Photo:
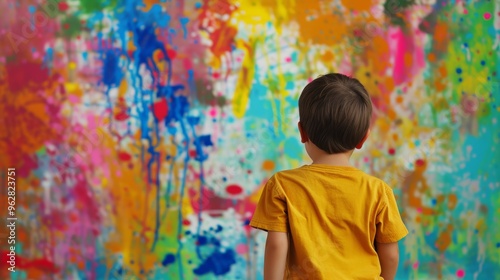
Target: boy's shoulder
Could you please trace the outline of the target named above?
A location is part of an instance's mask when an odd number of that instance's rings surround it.
[[[386,191],[391,189],[387,183],[381,179],[354,167],[340,166],[305,165],[304,165],[297,168],[282,170],[275,173],[269,180],[276,182],[292,180],[295,181],[300,181],[307,180],[312,177],[323,177],[332,179],[336,177],[335,175],[340,176],[343,178],[352,178],[363,182],[370,187]]]

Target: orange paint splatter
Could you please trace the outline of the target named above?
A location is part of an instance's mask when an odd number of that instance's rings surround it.
[[[396,99],[396,103],[398,103],[399,104],[403,102],[403,97],[401,96],[397,96]]]
[[[267,171],[271,171],[275,169],[275,165],[274,161],[270,160],[265,160],[262,164],[262,169]]]
[[[442,253],[443,252],[448,248],[451,243],[451,234],[453,231],[453,226],[450,224],[441,232],[436,241],[435,247]]]
[[[373,2],[371,1],[359,1],[347,0],[343,0],[341,1],[343,6],[348,9],[358,11],[369,11],[373,4]]]
[[[429,53],[427,56],[427,60],[430,62],[435,62],[436,58],[435,54],[433,53]]]

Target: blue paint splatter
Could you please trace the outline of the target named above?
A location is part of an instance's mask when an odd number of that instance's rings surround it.
[[[199,124],[200,120],[200,117],[195,117],[191,116],[187,118],[188,124],[192,126]]]
[[[185,40],[187,37],[187,26],[186,26],[189,21],[189,19],[185,17],[181,18],[180,17],[180,22],[182,26],[184,36],[183,37]]]
[[[215,230],[216,233],[220,232],[224,229],[223,228],[221,225],[217,225],[217,228]]]
[[[232,249],[228,249],[224,252],[216,251],[205,260],[200,266],[192,271],[197,275],[202,275],[212,273],[217,276],[227,274],[230,270],[232,265],[236,263],[235,253]]]
[[[163,265],[161,266],[166,266],[175,262],[175,258],[176,259],[174,254],[170,254],[170,252],[168,255],[167,253],[161,263]]]
[[[107,86],[118,86],[122,79],[123,73],[119,66],[119,52],[112,50],[107,50],[104,55],[102,71],[102,82]]]
[[[53,49],[49,47],[48,49],[47,47],[43,60],[43,67],[47,68],[49,71],[50,74],[53,67],[54,55]]]
[[[197,245],[202,246],[207,244],[208,242],[208,238],[204,236],[199,236],[197,239]]]

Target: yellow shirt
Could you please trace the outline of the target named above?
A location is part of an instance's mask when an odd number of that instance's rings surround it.
[[[276,173],[266,184],[250,224],[252,227],[268,231],[288,232],[290,243],[285,274],[285,279],[380,279],[381,268],[373,242],[388,243],[396,242],[406,236],[408,232],[400,216],[392,189],[384,182],[353,167],[343,167],[315,164]]]

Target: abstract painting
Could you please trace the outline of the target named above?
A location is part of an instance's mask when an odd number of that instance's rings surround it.
[[[410,234],[400,243],[400,264],[397,279],[500,279],[500,60],[500,1],[459,0],[198,0],[8,0],[0,2],[0,164],[2,220],[15,215],[15,230],[2,226],[0,239],[2,258],[1,279],[262,279],[265,234],[248,226],[264,183],[275,172],[310,163],[299,140],[297,100],[305,84],[323,73],[338,72],[358,78],[366,87],[374,103],[371,135],[366,145],[352,157],[354,166],[387,181],[393,189]],[[15,171],[15,206],[9,210],[7,186],[11,169]],[[8,243],[12,233],[15,244]]]

